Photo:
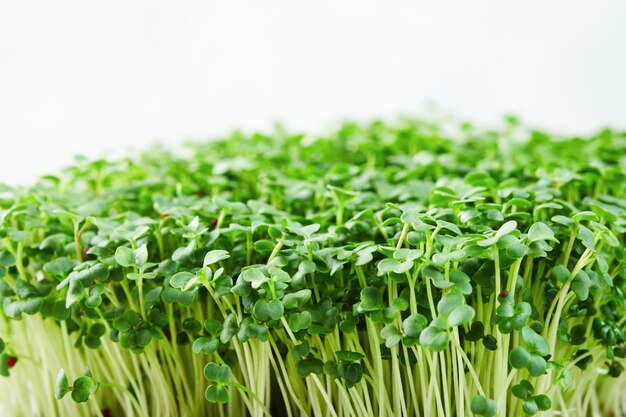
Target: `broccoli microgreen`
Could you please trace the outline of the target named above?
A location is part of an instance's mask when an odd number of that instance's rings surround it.
[[[126,159],[89,161],[82,159],[56,176],[47,176],[31,187],[0,187],[0,376],[0,384],[12,384],[0,394],[0,404],[16,416],[31,416],[44,409],[56,415],[333,416],[389,416],[621,415],[617,399],[624,387],[625,334],[626,182],[624,133],[606,130],[590,138],[557,138],[510,123],[504,132],[485,131],[464,123],[450,136],[448,126],[407,119],[396,122],[349,123],[327,136],[235,134],[228,139],[192,144],[185,156],[159,148]],[[52,389],[60,404],[51,403]]]

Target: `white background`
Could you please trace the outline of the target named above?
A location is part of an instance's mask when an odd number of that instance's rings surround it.
[[[75,153],[98,156],[111,150],[142,149],[156,140],[172,143],[222,134],[232,128],[269,129],[275,121],[283,121],[288,128],[325,131],[344,118],[364,119],[404,113],[421,114],[430,102],[458,116],[485,123],[496,123],[504,113],[515,113],[534,126],[573,133],[588,133],[606,125],[626,128],[626,0],[484,0],[442,1],[346,0],[154,1],[54,1],[0,0],[0,182],[25,183],[71,162]]]

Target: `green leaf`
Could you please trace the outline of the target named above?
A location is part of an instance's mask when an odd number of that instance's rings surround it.
[[[72,306],[80,301],[85,297],[85,293],[83,284],[79,279],[74,279],[70,281],[66,297],[66,302],[65,306],[69,309]]]
[[[532,355],[529,360],[526,366],[532,376],[539,376],[545,373],[547,368],[547,364],[544,358],[540,356]]]
[[[559,241],[555,238],[554,231],[548,226],[545,223],[539,222],[534,224],[530,228],[528,233],[528,237],[529,241],[537,241],[542,240],[544,241],[549,240],[557,242]]]
[[[191,240],[186,246],[177,248],[172,255],[172,260],[175,262],[180,263],[185,261],[193,255],[196,247],[196,240]]]
[[[532,308],[530,304],[525,302],[521,302],[515,307],[514,311],[514,315],[511,320],[512,325],[514,330],[520,330],[527,325],[529,321],[532,314]]]
[[[561,390],[561,391],[565,391],[566,390],[572,385],[573,381],[573,379],[572,374],[570,370],[564,370],[558,378],[558,383]]]
[[[161,296],[164,303],[169,304],[177,302],[180,299],[181,295],[181,290],[174,288],[165,288],[162,292]]]
[[[362,377],[363,373],[363,369],[361,364],[355,363],[342,363],[337,364],[337,371],[340,377],[344,379],[348,387],[352,386],[360,381]]]
[[[455,293],[448,293],[441,298],[437,305],[437,310],[441,316],[446,317],[454,310],[459,307],[464,303],[464,298],[461,294]]]
[[[15,265],[16,260],[14,255],[7,251],[0,251],[0,266],[9,267]],[[44,265],[44,269],[45,271],[45,267]]]
[[[121,246],[116,249],[115,255],[115,259],[118,264],[123,267],[130,267],[134,265],[135,261],[135,254],[133,250],[129,247]]]
[[[229,402],[229,393],[227,387],[216,385],[211,385],[206,388],[205,395],[206,400],[211,403],[219,403],[224,404]]]
[[[424,212],[423,214],[419,209],[411,209],[407,210],[404,210],[400,218],[402,222],[403,223],[414,224],[418,224],[423,223],[423,220],[422,220],[425,216]]]
[[[599,220],[597,215],[594,212],[590,211],[582,211],[573,215],[572,219],[576,222],[587,221],[595,221]]]
[[[304,341],[303,343],[295,345],[291,351],[292,352],[290,352],[293,357],[298,360],[308,357],[310,352],[310,347],[308,342]]]
[[[336,351],[335,354],[338,361],[349,363],[355,363],[365,358],[365,355],[362,354],[358,352],[348,351]]]
[[[232,338],[239,330],[236,316],[232,313],[225,318],[223,325],[223,329],[220,334],[220,342],[223,344],[227,344]]]
[[[218,320],[212,319],[208,319],[204,321],[203,326],[207,333],[208,333],[212,336],[218,335],[222,330],[223,328],[223,324]]]
[[[85,375],[78,378],[74,381],[72,388],[71,396],[74,401],[78,403],[85,402],[89,399],[96,387],[95,383],[91,377]]]
[[[423,250],[419,250],[402,248],[394,251],[393,255],[394,259],[401,261],[413,261],[419,259],[423,254]]]
[[[543,394],[541,394],[534,397],[533,398],[535,403],[540,411],[546,411],[552,408],[552,403],[549,397]]]
[[[520,399],[527,399],[531,394],[532,396],[532,391],[529,392],[527,388],[522,384],[515,384],[511,389],[512,394],[516,397]]]
[[[183,321],[182,328],[186,331],[193,334],[199,333],[202,329],[203,327],[199,320],[197,320],[193,318],[188,318]]]
[[[213,284],[215,288],[215,292],[214,294],[216,298],[220,298],[230,293],[233,286],[232,278],[229,276],[223,275],[213,281]]]
[[[89,332],[90,334],[97,337],[102,337],[106,332],[106,327],[101,323],[95,323],[90,327]]]
[[[422,331],[426,328],[428,323],[426,317],[418,313],[416,313],[411,315],[404,320],[402,325],[405,337],[415,338],[419,338]]]
[[[477,242],[478,245],[482,247],[487,247],[491,246],[495,244],[504,236],[511,233],[517,226],[517,222],[514,220],[510,220],[502,225],[498,231],[490,238]]]
[[[174,275],[170,280],[170,284],[173,288],[182,289],[183,291],[187,290],[195,284],[200,284],[196,275],[189,272],[183,271],[184,272],[179,272]]]
[[[517,369],[525,368],[528,364],[532,355],[523,347],[517,346],[510,352],[509,357],[509,361],[512,366]]]
[[[315,233],[320,229],[320,224],[309,224],[311,225],[301,226],[292,225],[287,227],[288,230],[298,235],[308,239]]]
[[[462,305],[455,308],[448,316],[448,322],[449,326],[458,326],[466,324],[470,322],[475,316],[475,312],[473,308],[467,305]]]
[[[381,337],[385,340],[386,347],[390,348],[397,345],[401,341],[402,335],[398,329],[392,324],[386,326],[382,329],[380,333]]]
[[[307,329],[311,326],[312,322],[312,317],[309,311],[303,311],[299,313],[292,313],[289,317],[288,324],[292,331],[296,333],[303,329]]]
[[[270,307],[267,301],[263,299],[259,299],[254,305],[253,310],[253,316],[257,321],[265,322],[270,320]]]
[[[430,278],[432,281],[434,286],[440,289],[443,289],[452,287],[455,285],[454,282],[451,282],[444,279],[443,275],[440,271],[435,268],[431,266],[428,266],[422,270],[422,273],[425,278]]]
[[[548,343],[545,338],[544,338],[529,327],[523,327],[522,330],[522,339],[526,345],[531,351],[540,355],[545,356],[549,354],[550,348]]]
[[[522,258],[528,254],[529,252],[529,248],[525,245],[518,243],[514,243],[516,244],[512,244],[506,248],[506,255],[512,259],[518,259]]]
[[[357,257],[357,258],[354,264],[356,266],[362,266],[367,264],[373,260],[373,253],[378,249],[377,246],[369,246],[360,250],[356,253]]]
[[[119,341],[121,346],[126,349],[130,349],[134,347],[137,343],[136,337],[136,333],[132,330],[124,333],[121,333],[119,337]]]
[[[592,231],[586,227],[582,225],[578,225],[578,236],[581,241],[586,248],[592,251],[595,251],[595,237]]]
[[[558,265],[552,268],[552,272],[553,274],[560,283],[564,283],[568,280],[570,276],[570,272],[567,267],[566,267],[562,265]]]
[[[576,275],[572,281],[571,287],[574,292],[579,300],[584,301],[589,297],[589,291],[592,284],[588,274],[584,271],[580,270]]]
[[[315,374],[319,374],[323,372],[324,363],[320,359],[314,358],[308,358],[299,361],[296,365],[297,372],[300,377],[304,378],[313,373]]]
[[[361,300],[359,306],[362,310],[366,312],[375,311],[381,310],[384,306],[382,300],[383,295],[381,291],[377,288],[373,287],[366,287],[361,292]]]
[[[468,252],[464,249],[459,249],[449,252],[437,253],[432,256],[433,263],[439,266],[443,266],[450,262],[461,262],[465,257]]]
[[[268,277],[258,268],[250,268],[242,271],[241,275],[243,276],[244,281],[249,282],[253,288],[257,289],[261,287],[265,283],[269,281],[269,277]]]
[[[62,368],[57,375],[55,387],[55,398],[58,400],[62,399],[70,390],[69,385],[68,379],[64,370]]]
[[[447,331],[435,326],[431,325],[421,332],[419,339],[420,346],[428,347],[432,349],[433,351],[438,352],[445,350],[448,346],[449,338]]]
[[[284,308],[282,303],[278,300],[272,300],[268,302],[266,300],[260,299],[255,304],[253,310],[253,315],[256,320],[263,322],[280,319],[284,313]]]
[[[479,395],[472,398],[470,402],[470,408],[472,412],[476,415],[487,417],[494,417],[497,413],[497,407],[496,402]]]
[[[97,264],[91,265],[87,268],[83,270],[78,273],[77,278],[81,280],[85,283],[92,281],[97,281],[104,282],[109,276],[109,270],[107,266],[103,264],[99,263]]]
[[[229,255],[228,251],[222,250],[213,250],[208,252],[205,256],[203,264],[204,268],[205,267],[212,265],[222,260],[230,258],[230,253]]]
[[[478,321],[472,324],[470,330],[466,335],[466,339],[471,342],[476,342],[484,337],[484,325],[482,322]]]
[[[404,311],[408,310],[410,305],[408,300],[402,297],[400,297],[395,299],[391,302],[391,306],[399,311]]]
[[[597,201],[590,201],[589,206],[595,214],[596,213],[599,217],[607,220],[609,222],[614,222],[618,219],[619,215],[618,211],[615,206],[605,205]]]
[[[257,252],[261,254],[268,254],[272,252],[275,246],[274,242],[270,240],[265,239],[263,240],[259,240],[253,243],[253,249]]]
[[[204,371],[204,376],[207,381],[218,384],[227,384],[229,381],[231,373],[230,366],[226,365],[219,366],[212,361],[205,366]]]
[[[76,266],[77,262],[66,257],[61,257],[53,260],[53,261],[46,263],[43,267],[44,271],[50,274],[58,277],[63,278]]]
[[[355,198],[359,193],[353,191],[334,186],[329,184],[327,188],[332,191],[332,194],[335,199],[342,204],[347,202]]]
[[[462,233],[458,226],[452,223],[445,221],[441,220],[437,220],[436,223],[439,228],[448,230],[452,232],[457,235],[461,235]]]
[[[394,269],[398,267],[401,263],[401,261],[395,259],[387,258],[382,260],[377,264],[378,274],[381,275],[389,273],[394,272]]]
[[[192,346],[192,351],[195,353],[199,353],[201,352],[208,355],[216,352],[219,345],[218,339],[210,339],[206,337],[200,337],[195,340]]]
[[[514,308],[511,304],[507,303],[502,303],[504,304],[499,305],[496,310],[496,315],[500,318],[510,318],[514,316],[515,312]]]
[[[268,303],[269,307],[269,315],[272,320],[277,320],[281,318],[283,316],[284,312],[284,307],[281,301],[276,299],[273,299]]]
[[[148,253],[147,246],[144,244],[137,248],[134,252],[134,263],[135,265],[140,267],[146,264],[148,259]]]
[[[324,374],[332,378],[332,379],[336,379],[340,377],[339,371],[338,368],[338,364],[334,361],[327,361],[324,365],[324,366],[323,370]]]
[[[537,405],[533,399],[529,399],[522,402],[522,409],[525,414],[531,416],[536,414],[539,410],[538,406]]]
[[[470,295],[473,290],[469,276],[463,272],[459,270],[453,270],[450,274],[450,280],[454,285],[452,288],[452,290],[460,294],[465,295]]]
[[[312,293],[310,289],[303,289],[293,293],[286,294],[283,298],[283,304],[285,309],[291,309],[301,307],[307,303],[310,300]]]
[[[26,241],[30,236],[32,234],[26,231],[18,230],[9,230],[8,235],[9,239],[14,242],[21,242]]]
[[[272,266],[268,270],[271,279],[276,283],[284,283],[291,282],[292,279],[290,275],[282,269],[277,267]]]

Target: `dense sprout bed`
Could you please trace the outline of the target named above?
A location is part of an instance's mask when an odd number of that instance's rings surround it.
[[[445,126],[404,119],[395,123],[347,124],[327,136],[236,134],[229,138],[191,146],[184,158],[158,148],[129,159],[84,161],[29,188],[3,188],[0,195],[0,351],[0,402],[9,416],[354,416],[572,416],[625,416],[623,368],[625,318],[626,134],[607,130],[588,138],[554,138],[510,123],[500,131],[483,131],[468,125]]]

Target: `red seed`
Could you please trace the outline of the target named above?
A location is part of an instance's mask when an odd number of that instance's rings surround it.
[[[214,227],[217,225],[217,219],[212,219],[211,222],[211,226]]]
[[[88,247],[85,247],[84,249],[84,253],[88,253],[88,251],[92,248]]]
[[[111,415],[111,414],[110,410],[105,408],[105,409],[100,410],[103,417],[110,417]]]
[[[506,298],[509,294],[510,293],[506,290],[502,290],[500,293],[500,297]]]
[[[6,364],[8,368],[13,368],[17,362],[18,360],[18,358],[16,357],[8,357],[6,360]]]
[[[165,219],[169,217],[170,215],[166,213],[165,213],[161,215],[160,218],[161,219]]]

